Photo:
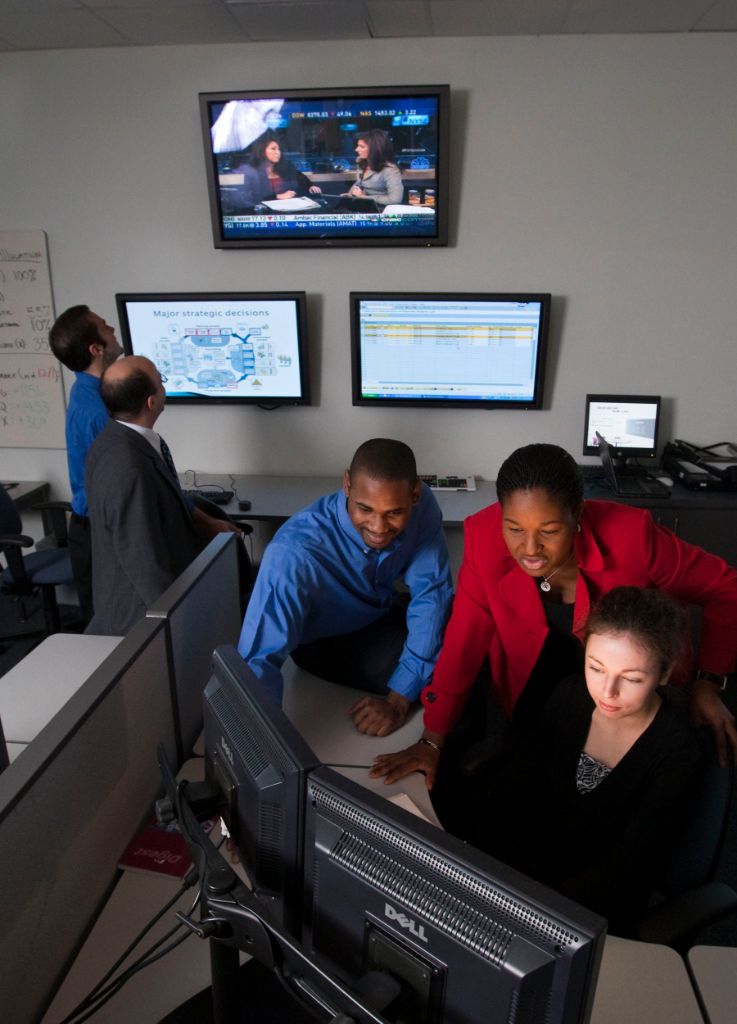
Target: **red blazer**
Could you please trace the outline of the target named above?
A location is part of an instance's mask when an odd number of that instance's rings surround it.
[[[522,570],[510,554],[502,537],[500,505],[495,503],[465,520],[464,555],[452,612],[432,681],[422,693],[425,728],[445,735],[457,721],[485,657],[489,658],[493,686],[505,711],[509,717],[542,650],[549,629],[536,582]],[[722,559],[684,541],[654,522],[649,512],[610,501],[586,501],[580,531],[575,537],[574,550],[579,570],[574,607],[574,633],[581,640],[591,605],[604,593],[621,584],[658,588],[684,603],[700,605],[703,609],[698,667],[721,674],[733,671],[737,657],[737,572]],[[675,674],[676,681],[688,680],[692,664],[683,664]]]

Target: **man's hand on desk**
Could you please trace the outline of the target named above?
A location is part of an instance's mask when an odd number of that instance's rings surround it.
[[[407,748],[396,753],[377,756],[369,773],[370,778],[384,778],[385,784],[391,784],[400,780],[413,772],[420,772],[424,774],[426,786],[428,790],[432,789],[436,777],[440,756],[440,749],[435,740],[442,740],[442,737],[435,737],[431,743],[418,742]]]
[[[714,683],[703,679],[696,679],[693,684],[689,709],[691,718],[696,725],[709,725],[714,733],[717,756],[721,765],[725,764],[731,748],[731,752],[737,764],[737,731],[734,716],[724,704]]]
[[[198,508],[192,509],[192,518],[199,534],[205,539],[210,540],[218,533],[222,532],[237,533],[241,533],[241,528],[231,521],[215,518],[210,516]]]
[[[360,699],[351,707],[349,713],[357,730],[362,733],[372,736],[383,737],[389,735],[404,724],[412,703],[407,699],[394,691],[390,690],[387,696],[367,696]]]

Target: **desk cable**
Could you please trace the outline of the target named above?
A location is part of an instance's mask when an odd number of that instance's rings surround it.
[[[179,889],[141,930],[102,978],[84,998],[59,1024],[81,1024],[92,1016],[119,991],[128,980],[141,970],[165,956],[190,936],[192,932],[186,931],[163,948],[159,948],[182,929],[183,925],[179,922],[152,945],[120,975],[112,981],[108,981],[130,954],[142,941],[151,929],[173,906],[180,898],[183,892],[197,883],[199,877],[193,866],[185,876]],[[187,916],[193,913],[200,901],[200,888],[197,893]]]

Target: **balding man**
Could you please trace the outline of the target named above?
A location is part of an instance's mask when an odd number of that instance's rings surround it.
[[[91,446],[87,459],[86,486],[92,541],[94,616],[86,632],[109,635],[124,635],[187,566],[216,532],[238,530],[230,523],[213,519],[189,505],[181,490],[167,445],[153,428],[165,406],[165,393],[159,372],[151,361],[141,356],[128,356],[111,365],[102,375],[100,394],[112,418]]]

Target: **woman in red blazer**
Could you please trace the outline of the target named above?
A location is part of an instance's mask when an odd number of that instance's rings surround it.
[[[445,739],[458,720],[475,679],[488,658],[492,686],[507,717],[516,722],[531,719],[560,679],[581,668],[583,634],[590,608],[601,595],[620,585],[659,588],[684,603],[702,606],[701,640],[696,665],[683,663],[674,677],[681,682],[693,680],[691,711],[696,722],[713,726],[720,758],[725,758],[729,743],[737,752],[737,732],[733,718],[719,698],[719,679],[734,669],[737,658],[737,572],[721,559],[683,541],[654,521],[647,511],[608,501],[583,501],[583,478],[572,456],[554,444],[534,444],[516,450],[501,466],[497,482],[498,502],[466,519],[464,553],[453,609],[432,681],[423,692],[425,731],[419,742],[406,750],[377,758],[371,774],[391,783],[415,770],[424,771],[428,788],[432,788]]]

